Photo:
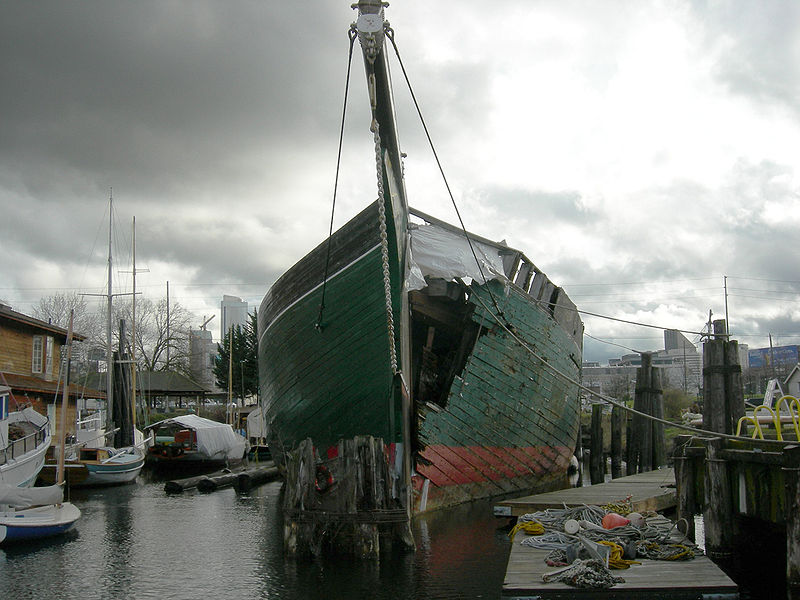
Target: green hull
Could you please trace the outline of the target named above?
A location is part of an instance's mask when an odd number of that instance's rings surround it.
[[[331,265],[325,287],[325,308],[318,324],[323,289],[319,268],[327,254],[327,244],[321,245],[273,286],[263,303],[259,316],[261,393],[266,402],[267,421],[272,435],[271,444],[279,457],[309,436],[320,447],[333,446],[340,439],[348,439],[358,435],[373,435],[389,443],[402,441],[401,415],[393,386],[386,302],[375,204],[334,235]]]

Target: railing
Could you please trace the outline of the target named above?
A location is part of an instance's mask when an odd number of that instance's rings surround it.
[[[786,413],[782,413],[782,404],[786,404],[787,411],[797,439],[800,440],[800,400],[792,396],[784,395],[778,401],[774,410],[769,406],[763,404],[755,408],[752,415],[746,415],[740,418],[737,425],[736,436],[742,435],[742,428],[745,423],[753,425],[753,429],[752,438],[764,439],[763,431],[758,416],[758,412],[767,412],[770,416],[775,430],[777,439],[780,441],[784,440],[782,432],[784,422],[782,418]]]
[[[17,439],[10,443],[8,447],[0,452],[0,465],[3,465],[10,461],[20,457],[32,451],[42,444],[46,439],[49,422],[45,422],[41,427],[34,432],[22,438]]]

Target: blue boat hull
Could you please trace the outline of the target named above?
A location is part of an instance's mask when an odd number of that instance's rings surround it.
[[[51,537],[64,533],[72,527],[80,516],[80,510],[71,503],[66,502],[60,505],[52,505],[21,510],[4,513],[0,513],[0,544],[10,543]]]

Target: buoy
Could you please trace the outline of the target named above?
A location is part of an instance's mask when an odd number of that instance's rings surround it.
[[[627,519],[616,513],[607,513],[602,519],[601,524],[604,529],[613,529],[613,528],[629,524],[631,521]]]
[[[632,512],[627,515],[627,517],[630,521],[630,523],[636,527],[640,528],[645,526],[646,522],[644,516],[637,512]]]
[[[568,534],[575,534],[579,531],[580,527],[579,523],[573,519],[567,519],[564,524],[564,531]]]

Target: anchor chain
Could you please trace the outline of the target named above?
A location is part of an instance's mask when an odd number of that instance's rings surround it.
[[[383,163],[379,131],[379,126],[376,120],[373,120],[371,129],[374,135],[378,191],[378,207],[383,279],[386,307],[389,344],[389,356],[393,375],[398,374],[395,340],[395,335],[391,291],[391,284],[389,264],[388,239],[384,196],[383,173]]]

